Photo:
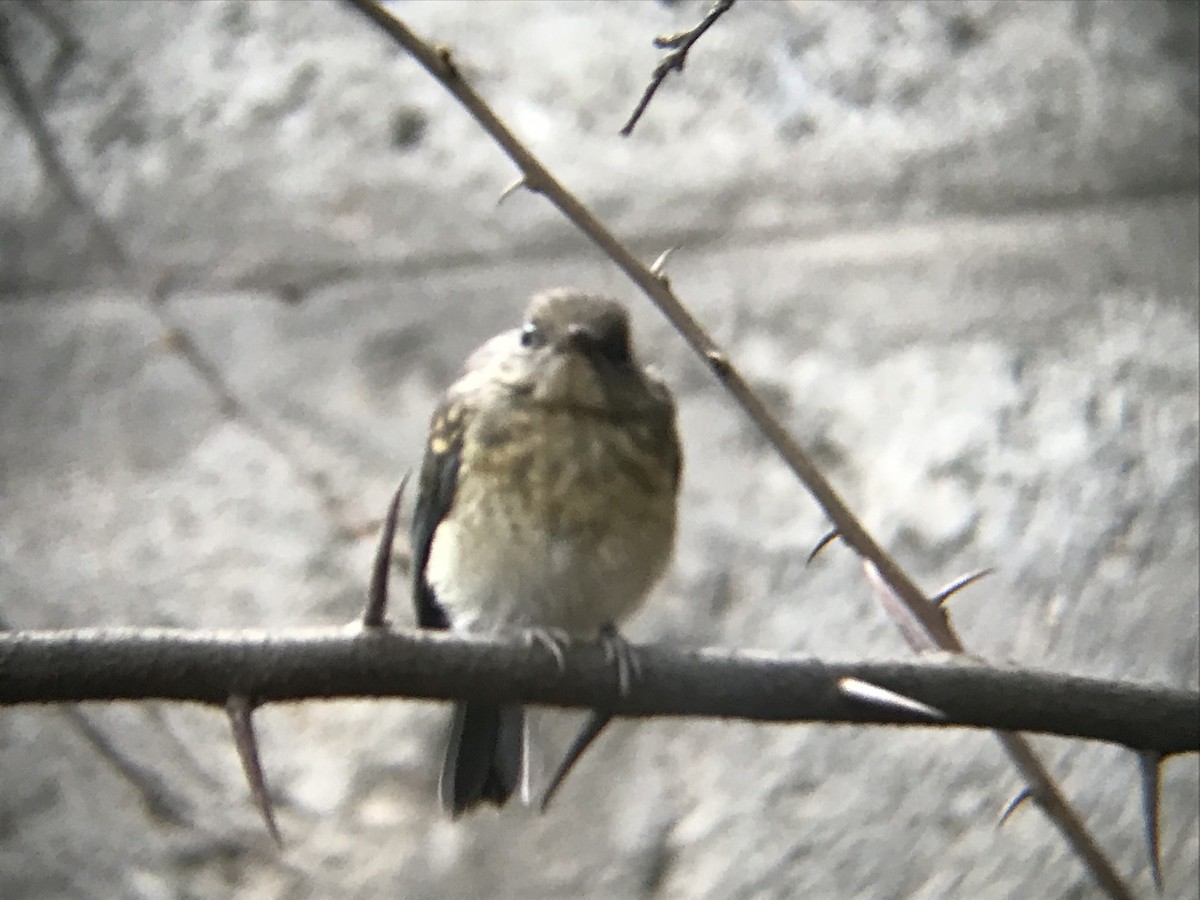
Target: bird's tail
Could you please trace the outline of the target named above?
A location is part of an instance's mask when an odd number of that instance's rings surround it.
[[[455,707],[439,788],[443,809],[454,818],[486,801],[502,807],[520,783],[524,737],[524,716],[522,708],[517,706],[499,707],[459,702]]]

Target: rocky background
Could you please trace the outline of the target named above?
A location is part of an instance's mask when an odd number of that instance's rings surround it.
[[[629,140],[617,135],[658,57],[650,37],[698,22],[704,3],[401,3],[393,8],[424,36],[451,45],[464,72],[547,164],[647,260],[678,244],[669,270],[677,290],[801,437],[851,504],[929,590],[981,565],[1000,572],[954,601],[954,621],[977,654],[1068,671],[1196,687],[1200,672],[1198,6],[1192,2],[740,3],[699,42],[683,75],[670,78]],[[563,283],[612,292],[633,307],[643,359],[659,366],[679,398],[688,463],[677,561],[630,637],[849,658],[908,656],[846,551],[833,547],[806,569],[804,558],[828,525],[762,439],[646,300],[541,198],[520,193],[496,207],[514,169],[449,96],[361,17],[336,2],[1,2],[0,14],[0,613],[11,628],[120,625],[271,628],[347,622],[359,612],[378,519],[400,474],[418,463],[429,412],[469,349],[516,319],[530,292]],[[269,707],[257,717],[287,847],[276,853],[249,803],[223,718],[209,709],[152,704],[0,711],[0,897],[31,898],[1094,897],[1098,892],[1053,827],[1030,806],[997,832],[995,816],[1021,784],[992,737],[982,733],[664,721],[614,726],[543,818],[516,808],[449,824],[434,802],[445,708],[398,701]],[[1036,739],[1068,794],[1140,896],[1151,896],[1133,755],[1116,747]],[[1188,756],[1165,766],[1162,845],[1168,897],[1197,897],[1200,767]]]

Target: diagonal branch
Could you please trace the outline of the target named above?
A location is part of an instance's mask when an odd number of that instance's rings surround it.
[[[644,266],[596,217],[543,166],[460,75],[446,46],[432,47],[410,30],[404,23],[373,0],[346,0],[412,55],[412,56],[459,101],[519,168],[524,186],[545,196],[561,213],[589,238],[650,298],[687,342],[698,353],[826,513],[845,542],[876,571],[887,588],[907,609],[932,646],[959,654],[965,649],[942,610],[935,606],[902,567],[870,535],[790,433],[701,326],[676,297],[667,278]],[[1033,788],[1033,797],[1061,831],[1111,898],[1132,898],[1132,894],[1025,739],[1015,734],[1002,734],[998,737],[1011,759]]]
[[[620,130],[620,134],[626,137],[630,135],[668,74],[673,71],[683,72],[689,51],[699,38],[726,12],[733,6],[735,0],[715,0],[702,21],[692,28],[674,35],[660,35],[654,39],[654,46],[668,51],[656,66],[639,102],[625,124]]]
[[[8,95],[19,117],[31,138],[39,160],[49,180],[76,211],[83,216],[92,232],[99,240],[108,261],[121,270],[128,268],[130,264],[128,255],[112,226],[103,218],[81,188],[64,161],[55,138],[48,127],[29,84],[21,73],[4,21],[0,17],[0,84]],[[31,8],[41,14],[50,12],[35,4]],[[72,45],[68,52],[73,55],[77,49]]]
[[[602,644],[585,641],[565,645],[562,665],[530,642],[466,637],[425,630],[394,631],[342,627],[279,632],[158,629],[91,629],[0,633],[0,705],[154,699],[198,702],[224,708],[230,696],[253,697],[255,704],[360,697],[405,697],[436,700],[460,699],[607,710],[624,717],[697,716],[772,722],[822,722],[948,726],[1033,731],[1109,742],[1163,754],[1200,751],[1200,691],[1101,680],[1009,667],[1001,668],[950,655],[900,662],[830,662],[802,657],[710,649],[684,650],[654,645],[636,647],[639,670],[638,690],[619,697]],[[847,678],[868,683],[940,711],[944,722],[894,704],[863,703],[843,690]]]

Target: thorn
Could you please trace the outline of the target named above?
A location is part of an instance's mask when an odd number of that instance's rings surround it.
[[[188,814],[188,803],[174,793],[156,773],[139,765],[127,756],[98,728],[84,714],[81,707],[67,706],[62,708],[63,714],[79,733],[101,757],[107,763],[136,790],[146,811],[154,818],[177,826],[189,826],[193,824]]]
[[[719,378],[724,379],[728,376],[731,366],[728,357],[722,352],[714,348],[706,351],[704,355],[706,361],[710,367]]]
[[[496,204],[498,208],[507,198],[518,190],[524,187],[528,187],[528,182],[526,177],[523,175],[503,189],[498,198]]]
[[[874,707],[908,713],[926,721],[945,721],[947,717],[942,711],[907,696],[856,678],[846,677],[837,680],[838,687],[842,694],[849,699]]]
[[[597,738],[613,717],[610,713],[594,709],[571,745],[551,780],[544,794],[539,809],[544,813],[566,777],[584,753]]]
[[[930,602],[935,606],[941,607],[957,592],[987,576],[994,574],[995,568],[988,567],[959,578],[930,598]]]
[[[806,566],[811,564],[819,553],[834,540],[840,536],[840,530],[836,527],[823,536],[809,554],[806,560]]]
[[[434,51],[444,70],[443,75],[447,81],[460,79],[460,74],[453,60],[452,52],[449,46],[444,44],[439,44],[435,46]]]
[[[1001,828],[1023,803],[1033,798],[1033,789],[1027,786],[1021,789],[1007,804],[999,817],[996,825],[997,829]]]
[[[399,510],[410,473],[406,472],[394,494],[385,519],[375,557],[362,624],[364,628],[382,628],[387,624],[385,619],[388,594],[388,584],[392,554],[392,548]]]
[[[650,269],[651,274],[661,279],[665,279],[664,269],[665,265],[669,258],[675,251],[679,249],[677,246],[672,246],[662,252],[651,266]]]
[[[1160,777],[1160,769],[1163,755],[1155,751],[1146,751],[1138,754],[1141,778],[1142,806],[1143,820],[1152,876],[1157,892],[1161,895],[1164,889],[1161,870],[1160,853],[1159,805],[1161,784]]]
[[[254,801],[263,819],[268,832],[278,847],[283,848],[282,838],[277,826],[261,762],[252,721],[253,704],[245,697],[240,695],[231,695],[226,701],[226,713],[230,723],[237,752]]]

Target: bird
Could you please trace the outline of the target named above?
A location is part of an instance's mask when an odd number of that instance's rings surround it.
[[[571,288],[558,288],[533,295],[520,326],[497,335],[476,350],[432,414],[411,525],[412,591],[418,627],[479,634],[588,639],[607,634],[636,610],[665,571],[674,550],[682,459],[674,399],[662,379],[639,365],[633,352],[629,314],[619,301]],[[486,803],[501,807],[510,799],[528,765],[526,722],[522,707],[459,701],[455,706],[439,784],[440,805],[453,819]]]

